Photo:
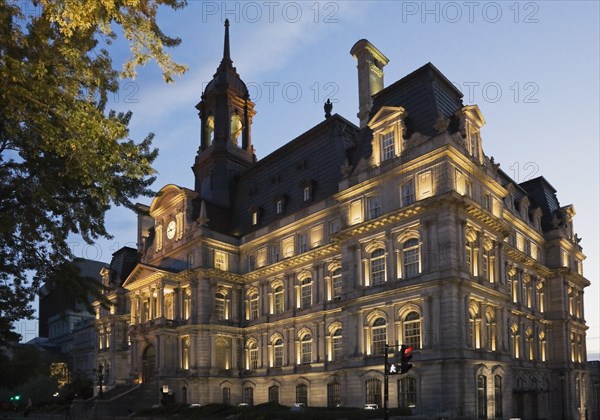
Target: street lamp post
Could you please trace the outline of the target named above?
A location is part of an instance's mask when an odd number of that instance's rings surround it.
[[[103,397],[103,389],[104,381],[105,377],[107,377],[109,373],[109,368],[100,363],[97,369],[95,368],[92,370],[98,381],[99,389],[99,398],[102,399]]]

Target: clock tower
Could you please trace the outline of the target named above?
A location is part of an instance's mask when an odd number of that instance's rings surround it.
[[[199,194],[200,198],[226,207],[230,206],[231,191],[235,176],[256,162],[251,139],[251,129],[252,119],[255,114],[254,103],[250,100],[247,87],[238,74],[230,57],[229,32],[229,21],[225,19],[225,29],[223,57],[212,80],[206,87],[197,106],[201,123],[200,146],[192,168],[195,176],[195,189]]]

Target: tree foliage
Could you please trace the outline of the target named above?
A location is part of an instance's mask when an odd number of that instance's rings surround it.
[[[137,142],[127,137],[131,113],[117,113],[106,108],[108,94],[117,92],[119,72],[115,70],[108,52],[100,46],[115,37],[110,27],[120,26],[130,42],[132,57],[125,67],[124,75],[135,75],[135,66],[146,63],[150,58],[156,59],[167,81],[185,69],[171,60],[163,49],[179,44],[179,40],[165,36],[156,23],[157,6],[164,5],[177,9],[185,3],[173,0],[43,0],[32,3],[38,13],[24,13],[25,1],[0,0],[0,344],[15,336],[10,330],[14,322],[34,313],[30,303],[43,282],[62,278],[55,273],[73,258],[66,239],[71,234],[79,234],[89,243],[101,237],[110,238],[105,226],[105,214],[112,204],[133,207],[133,198],[142,195],[151,195],[150,185],[154,181],[152,164],[158,153],[152,146],[152,134]],[[71,287],[64,279],[60,287]]]

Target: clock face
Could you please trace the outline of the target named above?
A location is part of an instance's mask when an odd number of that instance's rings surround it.
[[[167,238],[172,240],[175,235],[176,227],[176,222],[174,221],[170,221],[167,227],[167,232],[166,230]]]

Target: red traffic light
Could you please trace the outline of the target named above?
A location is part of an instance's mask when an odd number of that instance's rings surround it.
[[[412,346],[408,346],[402,345],[403,349],[402,350],[403,356],[410,356],[412,354],[413,348]]]

